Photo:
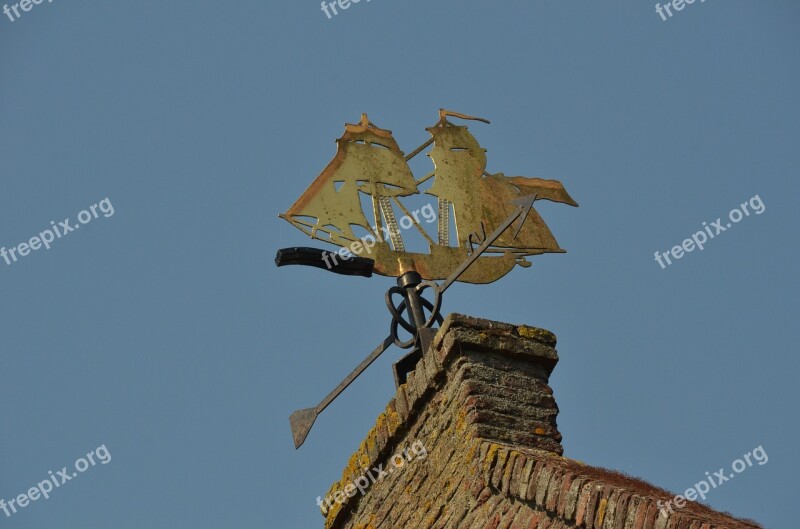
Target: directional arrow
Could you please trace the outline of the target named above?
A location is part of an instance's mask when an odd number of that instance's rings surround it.
[[[304,442],[318,415],[340,394],[390,346],[394,343],[394,338],[390,335],[377,347],[327,396],[315,407],[298,410],[291,414],[290,419],[290,424],[294,440],[295,448],[299,448]]]

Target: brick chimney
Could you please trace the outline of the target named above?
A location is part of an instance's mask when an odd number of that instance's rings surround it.
[[[673,513],[659,508],[674,496],[645,482],[562,457],[561,436],[556,426],[557,406],[547,381],[558,360],[555,336],[547,330],[482,320],[455,314],[448,316],[421,360],[409,375],[347,465],[340,481],[334,484],[321,504],[326,529],[667,529],[758,528],[758,524],[733,518],[692,502]]]

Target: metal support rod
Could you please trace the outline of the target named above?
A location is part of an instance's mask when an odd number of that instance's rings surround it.
[[[399,287],[404,289],[409,320],[413,325],[417,331],[424,327],[426,319],[424,313],[423,305],[420,297],[415,287],[422,281],[421,275],[415,271],[411,271],[404,274],[398,278],[397,283]]]
[[[403,291],[409,323],[414,327],[414,347],[410,352],[393,365],[395,383],[397,387],[406,382],[407,374],[414,369],[417,363],[421,359],[423,351],[420,331],[424,329],[426,318],[425,318],[422,298],[416,288],[422,280],[421,275],[414,271],[410,271],[397,278],[397,284]]]
[[[409,155],[405,156],[405,161],[408,161],[424,150],[426,148],[434,142],[434,138],[432,137],[413,151]]]

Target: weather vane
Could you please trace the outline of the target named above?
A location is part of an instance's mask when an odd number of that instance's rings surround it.
[[[316,407],[295,411],[289,419],[296,449],[303,444],[317,416],[391,344],[413,350],[394,365],[395,383],[403,384],[432,339],[434,324],[440,324],[442,295],[454,281],[482,284],[490,283],[504,276],[516,265],[529,267],[526,257],[546,253],[564,253],[532,203],[542,199],[577,206],[559,181],[488,173],[486,153],[466,126],[451,123],[447,117],[490,123],[484,119],[440,109],[438,123],[426,129],[432,137],[409,154],[404,155],[390,131],[376,127],[363,113],[359,124],[346,124],[344,134],[337,141],[337,154],[319,176],[282,217],[311,237],[340,247],[339,252],[303,247],[280,249],[275,259],[278,266],[297,264],[317,267],[341,274],[370,277],[374,273],[397,278],[397,284],[386,292],[386,303],[392,316],[389,335]],[[422,228],[417,210],[411,213],[399,198],[423,194],[438,198],[437,241]],[[407,252],[394,206],[428,242],[429,253]],[[429,154],[435,170],[416,180],[407,162],[431,146]],[[368,222],[360,194],[370,197],[373,223]],[[455,241],[450,234],[451,212],[455,221]],[[358,238],[352,226],[360,227],[367,235]],[[399,338],[400,327],[411,336],[406,341]],[[423,192],[419,187],[433,178],[433,183]],[[424,290],[429,289],[432,301],[423,297]]]

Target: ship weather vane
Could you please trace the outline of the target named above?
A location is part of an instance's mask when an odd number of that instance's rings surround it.
[[[317,416],[382,353],[393,344],[412,351],[394,365],[395,382],[402,385],[431,340],[434,326],[442,322],[440,311],[443,293],[456,281],[480,284],[490,283],[506,275],[516,264],[528,268],[527,256],[564,252],[533,205],[536,200],[546,200],[577,206],[559,181],[488,173],[486,151],[464,125],[453,124],[448,117],[490,123],[484,119],[440,109],[438,123],[426,129],[432,137],[406,156],[400,149],[391,132],[372,124],[364,113],[358,124],[346,124],[334,158],[298,200],[281,217],[314,239],[333,244],[347,250],[336,253],[314,248],[296,247],[279,250],[275,260],[278,266],[296,264],[313,266],[341,274],[370,277],[373,273],[397,278],[397,285],[388,289],[385,300],[392,317],[389,335],[317,406],[296,411],[289,418],[296,449],[303,444]],[[424,193],[436,197],[438,203],[437,240],[433,239],[403,204],[401,198]],[[428,254],[407,251],[395,215],[395,205],[429,244]],[[430,147],[433,171],[416,180],[407,162]],[[451,245],[450,222],[451,213],[455,222],[455,239]],[[362,194],[370,198],[371,212],[362,207]],[[352,227],[361,227],[368,235],[359,238]],[[424,192],[419,186],[432,178],[434,183]],[[401,340],[401,329],[411,337]]]

